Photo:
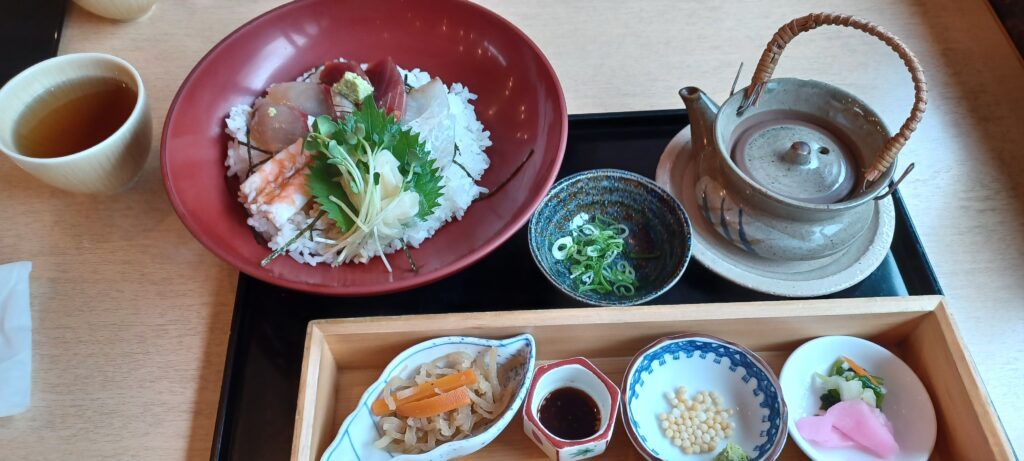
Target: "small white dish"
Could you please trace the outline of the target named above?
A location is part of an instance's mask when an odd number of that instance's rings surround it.
[[[825,374],[839,356],[849,357],[872,374],[882,377],[887,391],[881,410],[893,425],[895,439],[900,448],[899,453],[887,461],[908,461],[927,460],[934,449],[937,428],[934,407],[926,389],[914,372],[899,358],[886,349],[872,342],[859,338],[847,336],[825,336],[807,342],[795,350],[786,361],[780,376],[780,380],[784,397],[789,407],[789,419],[788,424],[790,435],[807,456],[816,461],[876,461],[881,459],[869,453],[855,448],[821,448],[809,442],[801,436],[796,428],[796,421],[803,417],[817,414],[820,404],[820,386],[815,383],[814,372]]]
[[[623,421],[627,434],[646,460],[711,461],[730,441],[742,448],[753,461],[773,461],[779,456],[786,441],[787,430],[786,421],[787,407],[782,397],[780,386],[773,372],[764,360],[743,346],[708,335],[684,334],[662,338],[638,352],[627,368],[623,383]],[[735,426],[732,436],[720,442],[714,452],[696,455],[687,455],[664,435],[659,424],[658,414],[672,410],[665,393],[675,393],[679,386],[685,386],[690,396],[701,391],[714,391],[722,396],[722,405],[736,411],[729,419]]]
[[[407,349],[395,357],[386,367],[378,379],[363,393],[355,410],[344,420],[335,438],[322,457],[321,461],[381,461],[385,460],[406,461],[443,461],[467,455],[479,450],[494,440],[513,418],[522,404],[533,376],[536,357],[536,345],[532,335],[524,334],[509,338],[497,340],[460,336],[441,337],[422,342]],[[471,437],[441,444],[429,452],[414,455],[388,452],[374,447],[374,442],[380,438],[377,427],[377,417],[371,412],[370,405],[378,398],[387,381],[396,374],[410,379],[417,371],[419,366],[450,353],[464,351],[474,355],[493,346],[498,349],[498,366],[517,356],[524,357],[522,364],[508,371],[502,385],[516,387],[516,392],[504,412],[482,431]]]

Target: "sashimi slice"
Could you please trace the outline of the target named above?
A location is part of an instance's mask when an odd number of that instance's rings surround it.
[[[406,96],[404,81],[394,61],[389,57],[372,63],[367,67],[366,72],[374,89],[374,99],[378,107],[384,109],[386,113],[393,115],[396,120],[400,120],[405,110]]]
[[[433,112],[447,116],[449,111],[448,92],[447,88],[440,79],[434,78],[427,83],[419,87],[410,90],[406,98],[406,112],[403,114],[402,123],[407,124],[420,118],[429,112]]]
[[[899,447],[893,436],[893,427],[881,412],[860,400],[855,400],[836,403],[824,415],[804,417],[797,421],[796,425],[800,435],[810,442],[825,448],[840,448],[855,447],[862,448],[886,460],[899,452]]]
[[[328,86],[332,86],[343,78],[346,72],[352,72],[368,81],[369,79],[364,72],[360,65],[354,61],[332,61],[326,63],[319,73],[318,78],[321,83]]]
[[[305,136],[308,131],[307,119],[306,114],[289,104],[276,104],[265,98],[259,98],[254,105],[253,114],[249,127],[250,139],[255,146],[269,152],[278,152],[286,148]]]
[[[308,82],[285,82],[271,85],[268,89],[266,99],[272,103],[280,105],[285,104],[291,105],[310,116],[334,114],[329,86]]]
[[[839,402],[826,412],[834,414],[833,425],[837,430],[882,458],[890,458],[899,451],[899,447],[883,414],[863,401],[857,400],[845,402]]]
[[[437,161],[437,166],[444,168],[455,158],[455,129],[449,101],[447,88],[437,77],[427,83],[410,91],[406,99],[406,112],[401,123],[420,135],[420,139],[426,142],[429,149],[434,154]]]

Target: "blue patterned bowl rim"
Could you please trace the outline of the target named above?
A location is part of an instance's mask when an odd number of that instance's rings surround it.
[[[530,230],[538,225],[536,221],[539,210],[544,207],[556,193],[570,184],[589,177],[603,175],[634,180],[655,191],[673,205],[672,209],[677,217],[681,218],[686,247],[681,264],[668,282],[662,287],[646,296],[625,298],[622,302],[610,304],[603,304],[576,292],[558,282],[539,259],[533,250],[533,245],[529,244],[531,256],[543,275],[548,279],[550,283],[567,295],[579,301],[592,305],[614,306],[618,307],[635,305],[639,305],[663,294],[677,283],[685,271],[692,256],[692,236],[691,223],[685,210],[679,201],[671,194],[651,179],[639,174],[624,170],[608,168],[581,171],[566,177],[556,182],[541,201],[531,216],[528,226]],[[533,232],[528,230],[528,239],[533,240]]]
[[[761,406],[769,410],[768,418],[771,423],[766,439],[751,461],[775,461],[781,453],[788,437],[788,409],[783,396],[778,378],[772,369],[761,357],[742,345],[707,334],[688,333],[668,336],[656,340],[638,352],[630,362],[626,369],[622,384],[621,412],[626,433],[636,448],[647,460],[661,460],[660,456],[648,449],[642,435],[637,433],[636,423],[630,412],[630,401],[635,398],[638,385],[633,378],[639,378],[639,382],[642,386],[642,375],[645,371],[649,373],[654,362],[660,360],[666,355],[684,353],[689,357],[699,351],[695,349],[685,350],[676,346],[689,342],[705,349],[698,352],[719,355],[717,351],[711,350],[712,346],[719,345],[732,350],[727,356],[731,363],[737,363],[749,372],[743,379],[757,379],[758,385],[755,389],[755,395],[759,392],[765,395]],[[750,370],[754,370],[759,376],[751,376]],[[769,403],[773,401],[777,402],[777,406]]]

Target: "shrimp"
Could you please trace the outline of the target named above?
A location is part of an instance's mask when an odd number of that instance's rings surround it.
[[[308,166],[312,159],[311,154],[303,149],[303,140],[300,139],[280,152],[258,168],[240,186],[239,199],[252,216],[265,219],[279,229],[283,227],[289,218],[304,208],[311,198],[311,194],[307,186],[306,174],[308,170]]]

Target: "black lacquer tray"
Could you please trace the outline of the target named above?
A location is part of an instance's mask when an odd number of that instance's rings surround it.
[[[370,298],[333,298],[288,291],[241,274],[239,281],[211,458],[221,460],[279,460],[289,458],[307,322],[327,318],[574,307],[581,304],[558,291],[540,273],[529,254],[525,227],[490,255],[467,270],[435,284],[405,292]],[[559,177],[592,168],[618,168],[633,171],[653,178],[659,158],[669,140],[689,122],[684,110],[580,115],[570,116],[568,145]],[[892,249],[878,269],[862,282],[828,297],[842,298],[942,294],[899,192],[893,195],[897,217]],[[714,274],[694,259],[677,285],[649,304],[678,304],[781,299],[742,288]]]

